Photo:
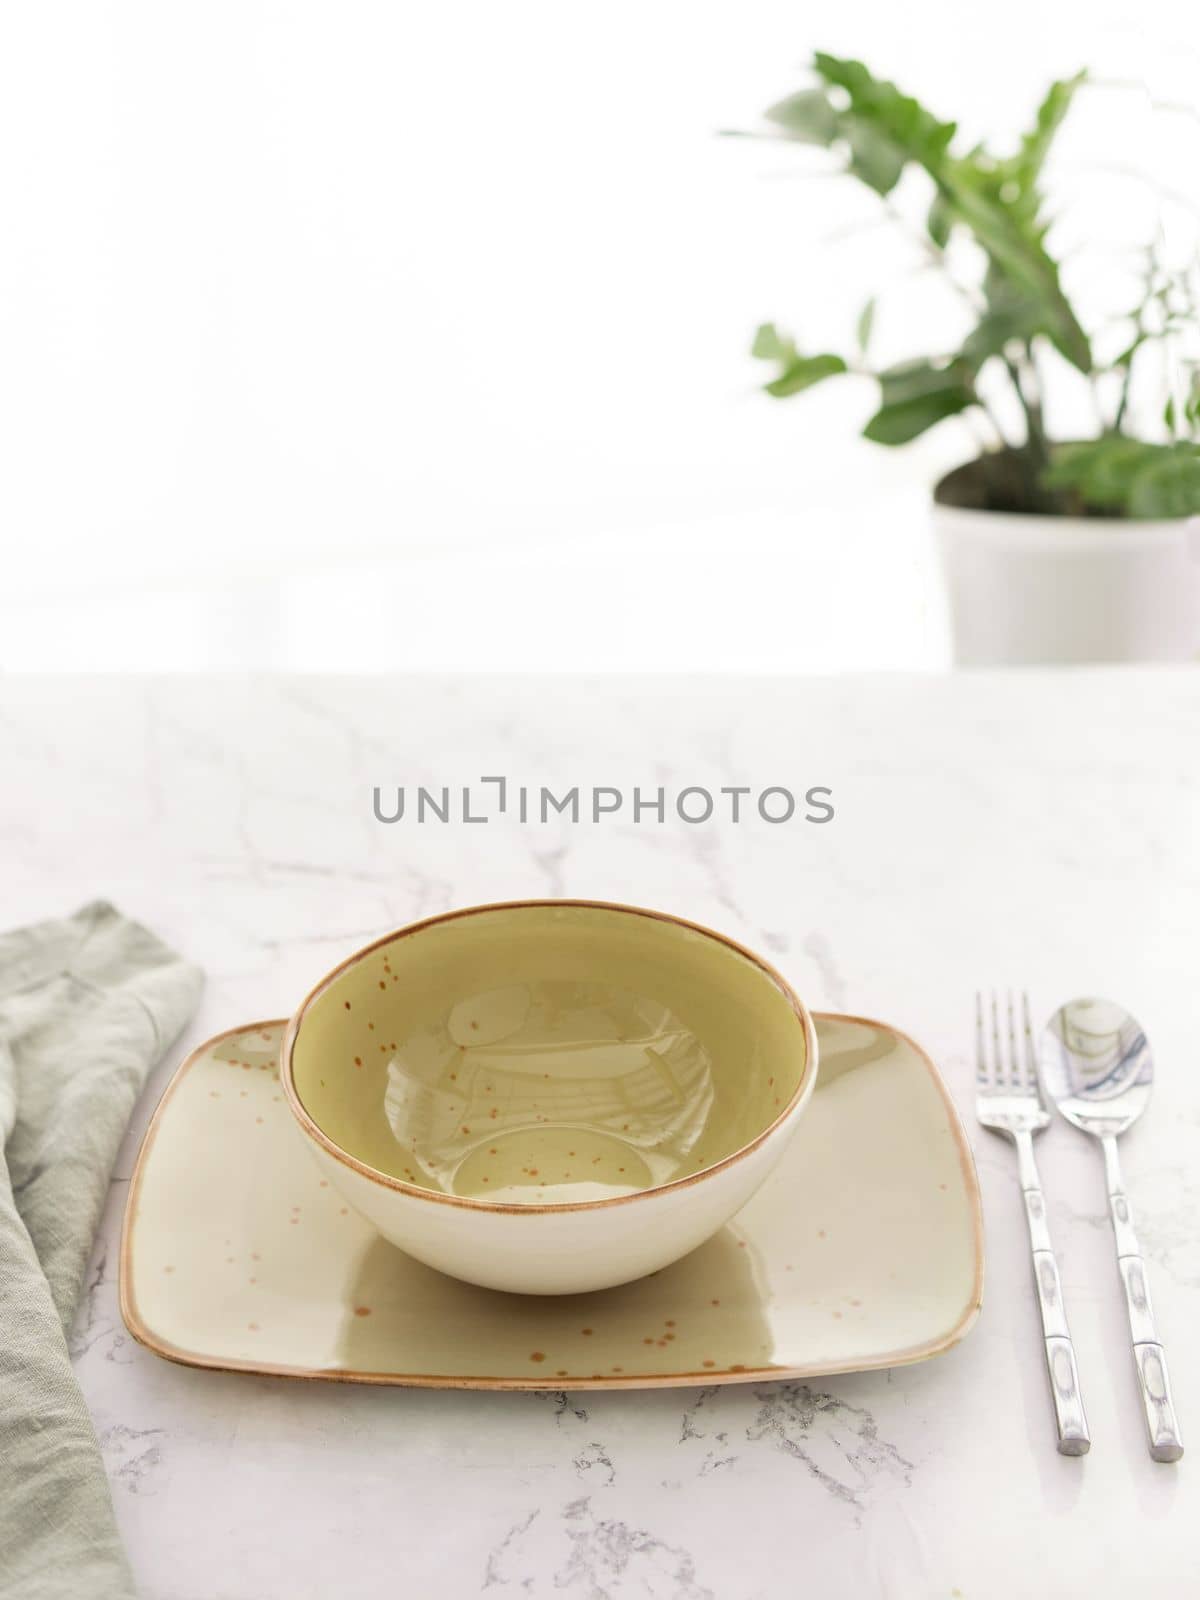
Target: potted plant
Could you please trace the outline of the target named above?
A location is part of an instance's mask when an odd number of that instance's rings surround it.
[[[1071,303],[1052,249],[1043,175],[1048,151],[1086,76],[1053,83],[1016,150],[960,149],[956,129],[856,61],[816,54],[811,82],[765,113],[774,137],[829,149],[846,175],[864,185],[902,222],[894,190],[923,188],[917,229],[930,263],[948,276],[969,312],[969,332],[936,354],[880,368],[871,358],[874,300],[863,310],[852,355],[808,346],[770,323],[758,328],[752,353],[774,367],[765,392],[779,399],[794,396],[841,374],[863,374],[877,382],[879,402],[863,433],[882,446],[899,446],[951,418],[972,419],[989,442],[934,489],[937,532],[949,590],[956,656],[961,664],[1192,658],[1200,651],[1200,524],[1186,520],[1200,511],[1200,269],[1169,265],[1159,247],[1148,247],[1141,263],[1141,293],[1107,325],[1088,331]],[[1055,439],[1047,422],[1047,391],[1075,384],[1089,388],[1097,422],[1091,438]]]

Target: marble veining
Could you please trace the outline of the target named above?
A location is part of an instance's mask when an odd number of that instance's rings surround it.
[[[904,1458],[893,1444],[879,1437],[877,1422],[868,1409],[849,1405],[834,1394],[814,1390],[807,1385],[784,1384],[758,1390],[759,1409],[745,1436],[750,1443],[768,1443],[798,1462],[831,1495],[861,1511],[863,1500],[884,1477],[894,1477],[907,1486],[911,1481],[912,1463]]]
[[[1159,1065],[1153,1105],[1122,1151],[1185,1431],[1200,1450],[1200,1183],[1194,965],[1200,942],[1200,679],[1187,670],[779,681],[7,679],[0,682],[0,836],[7,922],[35,921],[103,894],[153,925],[210,973],[202,1010],[148,1087],[121,1155],[72,1344],[139,1583],[146,1600],[321,1600],[335,1592],[370,1600],[397,1592],[616,1600],[752,1600],[796,1594],[1012,1600],[1051,1551],[1058,1595],[1123,1600],[1130,1580],[1182,1594],[1195,1579],[1188,1474],[1147,1460],[1095,1152],[1065,1126],[1047,1132],[1038,1151],[1095,1443],[1082,1462],[1055,1455],[1012,1153],[969,1127],[983,1182],[989,1253],[983,1320],[962,1347],[926,1365],[799,1384],[576,1395],[362,1389],[185,1370],[132,1343],[115,1306],[115,1256],[126,1183],[146,1119],[182,1051],[225,1026],[286,1013],[322,971],[370,937],[451,905],[555,893],[642,901],[713,925],[772,957],[811,1005],[875,1013],[912,1032],[937,1058],[962,1108],[970,1104],[970,997],[977,985],[1029,985],[1040,1018],[1072,993],[1111,992],[1147,1025]],[[826,828],[571,825],[385,828],[371,818],[372,784],[468,781],[505,769],[548,784],[831,784],[839,812]],[[1003,1500],[1006,1520],[979,1514]]]

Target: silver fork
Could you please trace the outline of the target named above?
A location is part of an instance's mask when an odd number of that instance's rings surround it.
[[[1062,1297],[1060,1276],[1050,1237],[1042,1191],[1033,1151],[1033,1137],[1048,1126],[1051,1117],[1043,1102],[1038,1079],[1027,994],[1022,994],[1023,1024],[1023,1051],[1018,1046],[1012,991],[1007,994],[1007,1059],[1002,1049],[997,997],[993,990],[990,1000],[991,1040],[990,1064],[984,1036],[984,1011],[982,995],[976,992],[976,1117],[985,1128],[1011,1137],[1016,1147],[1019,1179],[1024,1198],[1032,1255],[1033,1272],[1043,1328],[1046,1365],[1055,1410],[1059,1453],[1076,1457],[1089,1452],[1091,1441],[1079,1386],[1077,1364]]]

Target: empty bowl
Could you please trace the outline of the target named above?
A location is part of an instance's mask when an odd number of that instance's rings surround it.
[[[295,1012],[284,1040],[280,1073],[290,1107],[331,1183],[386,1239],[432,1267],[487,1288],[560,1295],[609,1287],[660,1269],[704,1242],[743,1205],[781,1156],[813,1089],[817,1068],[817,1041],[809,1012],[782,978],[758,957],[717,933],[661,913],[595,902],[539,901],[470,908],[411,925],[365,948],[323,979]]]

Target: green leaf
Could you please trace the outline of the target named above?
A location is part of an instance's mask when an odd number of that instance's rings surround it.
[[[1165,444],[1142,441],[1118,434],[1109,434],[1098,440],[1059,447],[1043,481],[1047,488],[1074,490],[1089,509],[1145,519],[1170,519],[1200,513],[1200,446],[1187,442]]]
[[[916,361],[892,368],[880,374],[881,406],[863,429],[865,438],[890,446],[906,443],[947,417],[958,414],[977,402],[969,371],[962,362],[954,362],[940,367],[928,362]]]
[[[934,244],[940,249],[944,249],[948,242],[952,229],[953,215],[940,193],[936,193],[926,216],[926,229]]]
[[[940,121],[919,104],[918,100],[904,94],[891,82],[875,78],[861,62],[817,52],[814,58],[814,70],[826,83],[844,90],[849,98],[851,113],[862,122],[872,126],[879,137],[892,145],[901,161],[913,160],[923,165],[938,161],[944,156],[956,130],[956,124]]]
[[[898,364],[880,373],[881,401],[884,405],[900,404],[954,387],[971,391],[970,377],[961,363],[954,361],[939,364],[919,359]]]
[[[1009,299],[1023,301],[1035,309],[1037,326],[1072,364],[1086,374],[1092,367],[1090,344],[1061,288],[1058,267],[1044,247],[1044,228],[1033,223],[1020,203],[1006,199],[1005,179],[979,157],[966,161],[946,161],[934,176],[949,209],[972,230],[988,257],[992,278],[1005,281]]]
[[[1134,478],[1155,460],[1161,447],[1119,434],[1109,434],[1097,440],[1060,446],[1055,450],[1053,460],[1042,477],[1046,488],[1073,491],[1093,510],[1122,512],[1127,508]]]
[[[1200,447],[1186,445],[1163,448],[1160,458],[1145,466],[1134,478],[1129,495],[1128,514],[1134,518],[1157,519],[1179,518],[1200,513]]]
[[[871,297],[863,307],[856,324],[856,341],[860,354],[866,356],[874,326],[877,303],[875,297]]]
[[[834,354],[822,354],[808,357],[798,357],[785,366],[778,377],[764,386],[767,393],[776,398],[785,398],[801,392],[830,377],[842,374],[848,370],[846,362],[841,357]]]
[[[1026,195],[1031,195],[1040,177],[1052,143],[1070,108],[1076,93],[1087,79],[1087,72],[1081,71],[1070,78],[1052,83],[1037,112],[1033,129],[1022,138],[1019,151],[1006,166],[1006,171]]]
[[[863,436],[871,441],[888,446],[898,446],[909,442],[946,418],[960,413],[973,403],[973,397],[960,391],[948,389],[937,393],[897,405],[881,407],[868,422],[863,431]]]
[[[961,356],[975,373],[988,359],[1005,356],[1010,344],[1017,343],[1027,346],[1043,329],[1043,320],[1038,302],[1014,290],[1009,281],[993,269],[986,274],[984,290],[987,309],[977,325],[964,342]]]
[[[764,385],[765,391],[778,399],[799,393],[825,379],[846,372],[848,366],[842,357],[829,353],[807,356],[800,355],[794,339],[780,332],[774,323],[765,323],[758,328],[750,350],[753,357],[778,363],[780,370],[776,378]]]
[[[903,150],[869,121],[852,113],[847,113],[841,120],[841,131],[848,143],[850,154],[848,170],[881,196],[887,196],[900,180],[907,159]]]
[[[824,90],[815,88],[797,92],[769,108],[765,113],[766,119],[781,129],[785,136],[792,141],[828,147],[838,135],[838,117]]]
[[[909,161],[923,168],[935,184],[939,204],[928,225],[935,242],[944,238],[955,221],[971,229],[987,256],[993,272],[1007,278],[1014,293],[1036,306],[1038,327],[1073,365],[1085,372],[1092,370],[1089,342],[1061,288],[1057,266],[1045,248],[1045,227],[1040,219],[1041,201],[1035,186],[1041,163],[1074,92],[1074,79],[1053,87],[1017,157],[998,162],[979,149],[957,158],[949,150],[957,125],[937,118],[891,83],[874,77],[862,63],[819,54],[813,60],[818,77],[845,92],[849,107],[839,114],[839,125],[850,146],[850,170],[880,194],[888,193]]]
[[[794,360],[797,355],[795,343],[790,337],[781,334],[774,323],[763,323],[756,331],[750,354],[756,359],[786,362]]]
[[[1012,310],[988,312],[964,342],[961,356],[973,372],[978,372],[987,360],[1005,355],[1008,348],[1014,341],[1024,341],[1030,334],[1039,331],[1035,321],[1026,317],[1018,308]]]

